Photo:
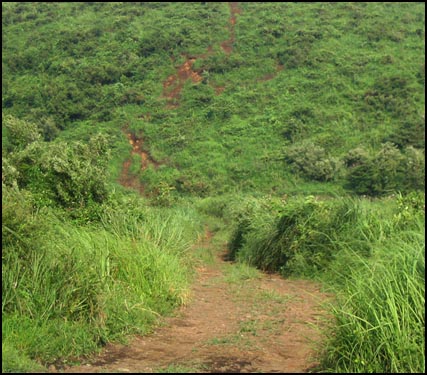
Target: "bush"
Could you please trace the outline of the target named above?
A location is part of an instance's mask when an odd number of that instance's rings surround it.
[[[400,124],[398,130],[384,140],[391,142],[395,144],[401,149],[402,149],[408,146],[412,146],[419,149],[425,149],[425,121],[424,116],[422,117],[413,118],[412,119],[412,115]]]
[[[424,181],[425,171],[423,153],[412,147],[406,148],[403,153],[393,144],[389,142],[383,144],[380,150],[376,153],[369,152],[360,147],[352,150],[343,158],[347,171],[345,187],[359,194],[365,194],[373,196],[383,195],[398,191],[405,191],[423,189],[425,185]]]
[[[381,111],[389,112],[396,116],[406,116],[411,113],[413,105],[409,105],[413,99],[412,98],[415,91],[414,87],[412,85],[412,81],[409,77],[393,76],[388,77],[387,76],[378,78],[372,88],[364,93],[364,100],[368,108],[370,108]]]
[[[38,128],[36,124],[19,119],[13,116],[2,116],[2,123],[6,130],[6,134],[5,135],[7,138],[6,146],[4,151],[10,152],[24,149],[28,145],[40,139],[40,136]],[[3,145],[2,148],[3,151]]]
[[[40,206],[49,205],[57,205],[70,209],[73,213],[87,215],[96,215],[91,211],[96,210],[96,205],[104,201],[108,195],[106,186],[109,151],[106,137],[99,135],[91,137],[87,144],[77,142],[70,144],[63,142],[53,142],[47,143],[39,140],[39,135],[36,125],[11,118],[6,121],[8,129],[12,129],[10,136],[10,144],[14,146],[12,151],[2,164],[2,182],[7,186],[17,186],[22,189],[30,190],[33,194],[35,202]]]
[[[3,186],[2,191],[2,243],[3,255],[6,255],[8,251],[12,251],[17,252],[21,258],[27,257],[29,250],[38,243],[40,235],[46,230],[43,220],[36,216],[36,211],[33,206],[34,202],[33,197],[30,192],[20,191],[16,188]]]
[[[312,61],[310,58],[311,49],[316,40],[321,39],[322,35],[318,32],[313,32],[301,30],[297,30],[291,37],[288,41],[288,46],[284,50],[277,53],[278,61],[288,69],[299,68],[311,65]]]
[[[19,173],[15,166],[13,166],[10,162],[8,158],[4,157],[2,159],[2,187],[4,186],[17,187],[17,181],[19,177]]]
[[[323,148],[312,143],[307,143],[291,147],[286,151],[285,159],[296,173],[301,173],[304,177],[319,181],[330,181],[335,179],[341,167],[340,161],[336,158],[329,156]]]
[[[404,153],[403,168],[405,170],[403,186],[405,191],[415,190],[425,191],[425,157],[424,152],[413,147],[409,146],[404,149]]]

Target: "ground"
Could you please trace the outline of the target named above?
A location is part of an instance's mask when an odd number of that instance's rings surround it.
[[[152,334],[133,338],[128,345],[108,344],[101,354],[87,360],[82,365],[64,368],[60,371],[75,373],[114,372],[127,373],[186,372],[223,373],[227,372],[300,373],[313,371],[317,365],[316,354],[321,346],[322,334],[321,328],[326,320],[324,304],[331,297],[321,292],[319,284],[304,280],[287,280],[276,274],[265,274],[244,265],[227,261],[225,245],[214,241],[211,232],[207,231],[204,239],[193,250],[200,260],[189,303],[181,308],[173,317],[164,318]],[[51,368],[51,372],[59,370]]]

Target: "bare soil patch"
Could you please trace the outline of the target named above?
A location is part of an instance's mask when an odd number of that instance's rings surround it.
[[[211,243],[211,235],[208,231],[205,240],[194,250],[200,252],[212,252],[212,262],[201,262],[197,270],[197,279],[193,286],[191,302],[187,306],[183,306],[173,317],[164,318],[161,325],[151,334],[143,337],[135,337],[129,345],[108,344],[100,355],[88,360],[84,365],[66,368],[62,371],[75,373],[106,372],[151,373],[165,371],[214,373],[233,372],[265,372],[300,373],[307,372],[317,365],[316,350],[321,342],[322,337],[320,329],[326,316],[321,304],[330,297],[321,292],[318,283],[302,280],[286,280],[275,274],[260,274],[256,277],[247,278],[244,272],[235,272],[243,266],[224,261],[224,249],[214,250]]]
[[[236,15],[241,13],[238,3],[239,2],[229,2],[230,12],[229,28],[230,38],[227,40],[222,42],[220,45],[224,52],[228,55],[232,53],[233,49],[233,45],[235,41],[235,33]]]
[[[203,81],[202,71],[201,69],[195,70],[193,68],[194,63],[199,59],[204,59],[213,54],[214,52],[213,47],[209,46],[206,53],[195,56],[190,56],[183,54],[185,62],[176,68],[176,73],[169,76],[163,83],[163,97],[167,99],[166,108],[171,109],[179,108],[179,101],[181,96],[181,92],[186,82],[190,80],[194,83],[199,83]],[[242,12],[238,2],[229,2],[230,16],[228,23],[229,38],[219,43],[220,47],[227,56],[231,55],[233,51],[236,38],[235,27],[237,20],[237,16]],[[285,67],[278,63],[275,73],[268,74],[256,81],[261,82],[273,79]],[[211,84],[215,91],[215,95],[219,95],[224,91],[225,86],[217,87]]]
[[[196,56],[185,56],[185,61],[183,64],[176,68],[176,73],[169,76],[163,84],[163,97],[167,98],[168,101],[167,108],[178,108],[180,95],[186,81],[190,78],[193,83],[200,83],[203,79],[201,72],[192,68],[197,59],[204,59],[212,54],[213,54],[213,47],[209,46],[206,53]],[[236,14],[241,13],[237,2],[229,2],[230,12],[229,28],[230,38],[227,40],[223,41],[220,45],[224,52],[228,55],[233,51],[233,46],[235,39],[235,33],[234,28],[236,21]]]
[[[132,164],[132,156],[136,154],[140,156],[141,160],[141,164],[139,169],[142,171],[151,165],[156,169],[159,167],[160,163],[153,159],[151,155],[143,149],[144,141],[143,137],[139,137],[130,131],[125,127],[123,130],[127,137],[132,148],[130,157],[123,162],[121,174],[119,178],[119,183],[124,186],[138,191],[142,196],[144,193],[144,186],[140,183],[138,175],[133,175],[130,171]]]

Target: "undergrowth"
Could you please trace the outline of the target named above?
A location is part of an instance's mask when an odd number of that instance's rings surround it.
[[[319,370],[329,372],[357,373],[376,372],[423,372],[425,367],[424,337],[425,323],[425,211],[425,199],[423,194],[413,193],[372,200],[349,197],[293,197],[281,202],[271,198],[248,198],[230,210],[234,216],[234,230],[229,242],[231,255],[237,260],[251,264],[265,270],[278,272],[287,277],[301,277],[319,280],[337,297],[329,308],[333,317],[326,333],[327,346],[321,350],[323,356]]]
[[[196,213],[191,208],[179,207],[168,209],[128,206],[122,204],[121,209],[113,208],[106,209],[102,215],[99,223],[84,226],[64,221],[48,210],[33,211],[21,194],[7,190],[3,197],[2,313],[3,369],[7,371],[17,371],[32,358],[44,364],[67,361],[89,353],[107,342],[124,338],[127,334],[148,332],[158,317],[187,302],[189,285],[193,272],[188,251],[201,230]],[[10,219],[20,210],[21,214],[19,225]],[[15,358],[11,353],[19,353],[23,361],[19,367]]]

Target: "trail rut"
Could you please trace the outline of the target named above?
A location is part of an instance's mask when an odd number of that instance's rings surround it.
[[[212,262],[200,264],[197,270],[197,278],[193,285],[191,302],[179,310],[176,316],[162,319],[162,324],[150,335],[135,337],[129,345],[108,344],[100,355],[86,360],[82,365],[62,368],[60,372],[79,373],[113,372],[134,373],[150,373],[178,369],[182,372],[222,373],[227,372],[262,372],[301,373],[310,371],[317,365],[316,352],[322,339],[320,328],[327,316],[321,304],[331,297],[321,292],[317,283],[300,280],[286,280],[277,275],[260,274],[260,277],[233,280],[233,273],[239,266],[224,260],[225,246],[218,250],[212,244],[212,233],[207,231],[204,240],[198,244],[195,251],[212,253]],[[163,84],[163,96],[167,99],[169,108],[176,108],[179,104],[180,92],[188,79],[195,83],[202,81],[201,73],[192,69],[195,61],[214,53],[210,46],[205,54],[198,56],[186,56],[185,62]],[[145,187],[130,173],[133,154],[141,155],[141,170],[145,169],[149,164],[158,165],[142,147],[143,140],[124,130],[132,147],[131,158],[124,162],[120,179],[122,185],[136,189],[143,195]],[[235,40],[236,15],[241,12],[237,3],[230,3],[229,39],[219,44],[227,55],[232,53]],[[264,81],[274,78],[275,74],[271,74],[258,79]],[[226,87],[217,87],[215,92],[219,95]],[[284,66],[278,65],[276,73],[282,70]]]

